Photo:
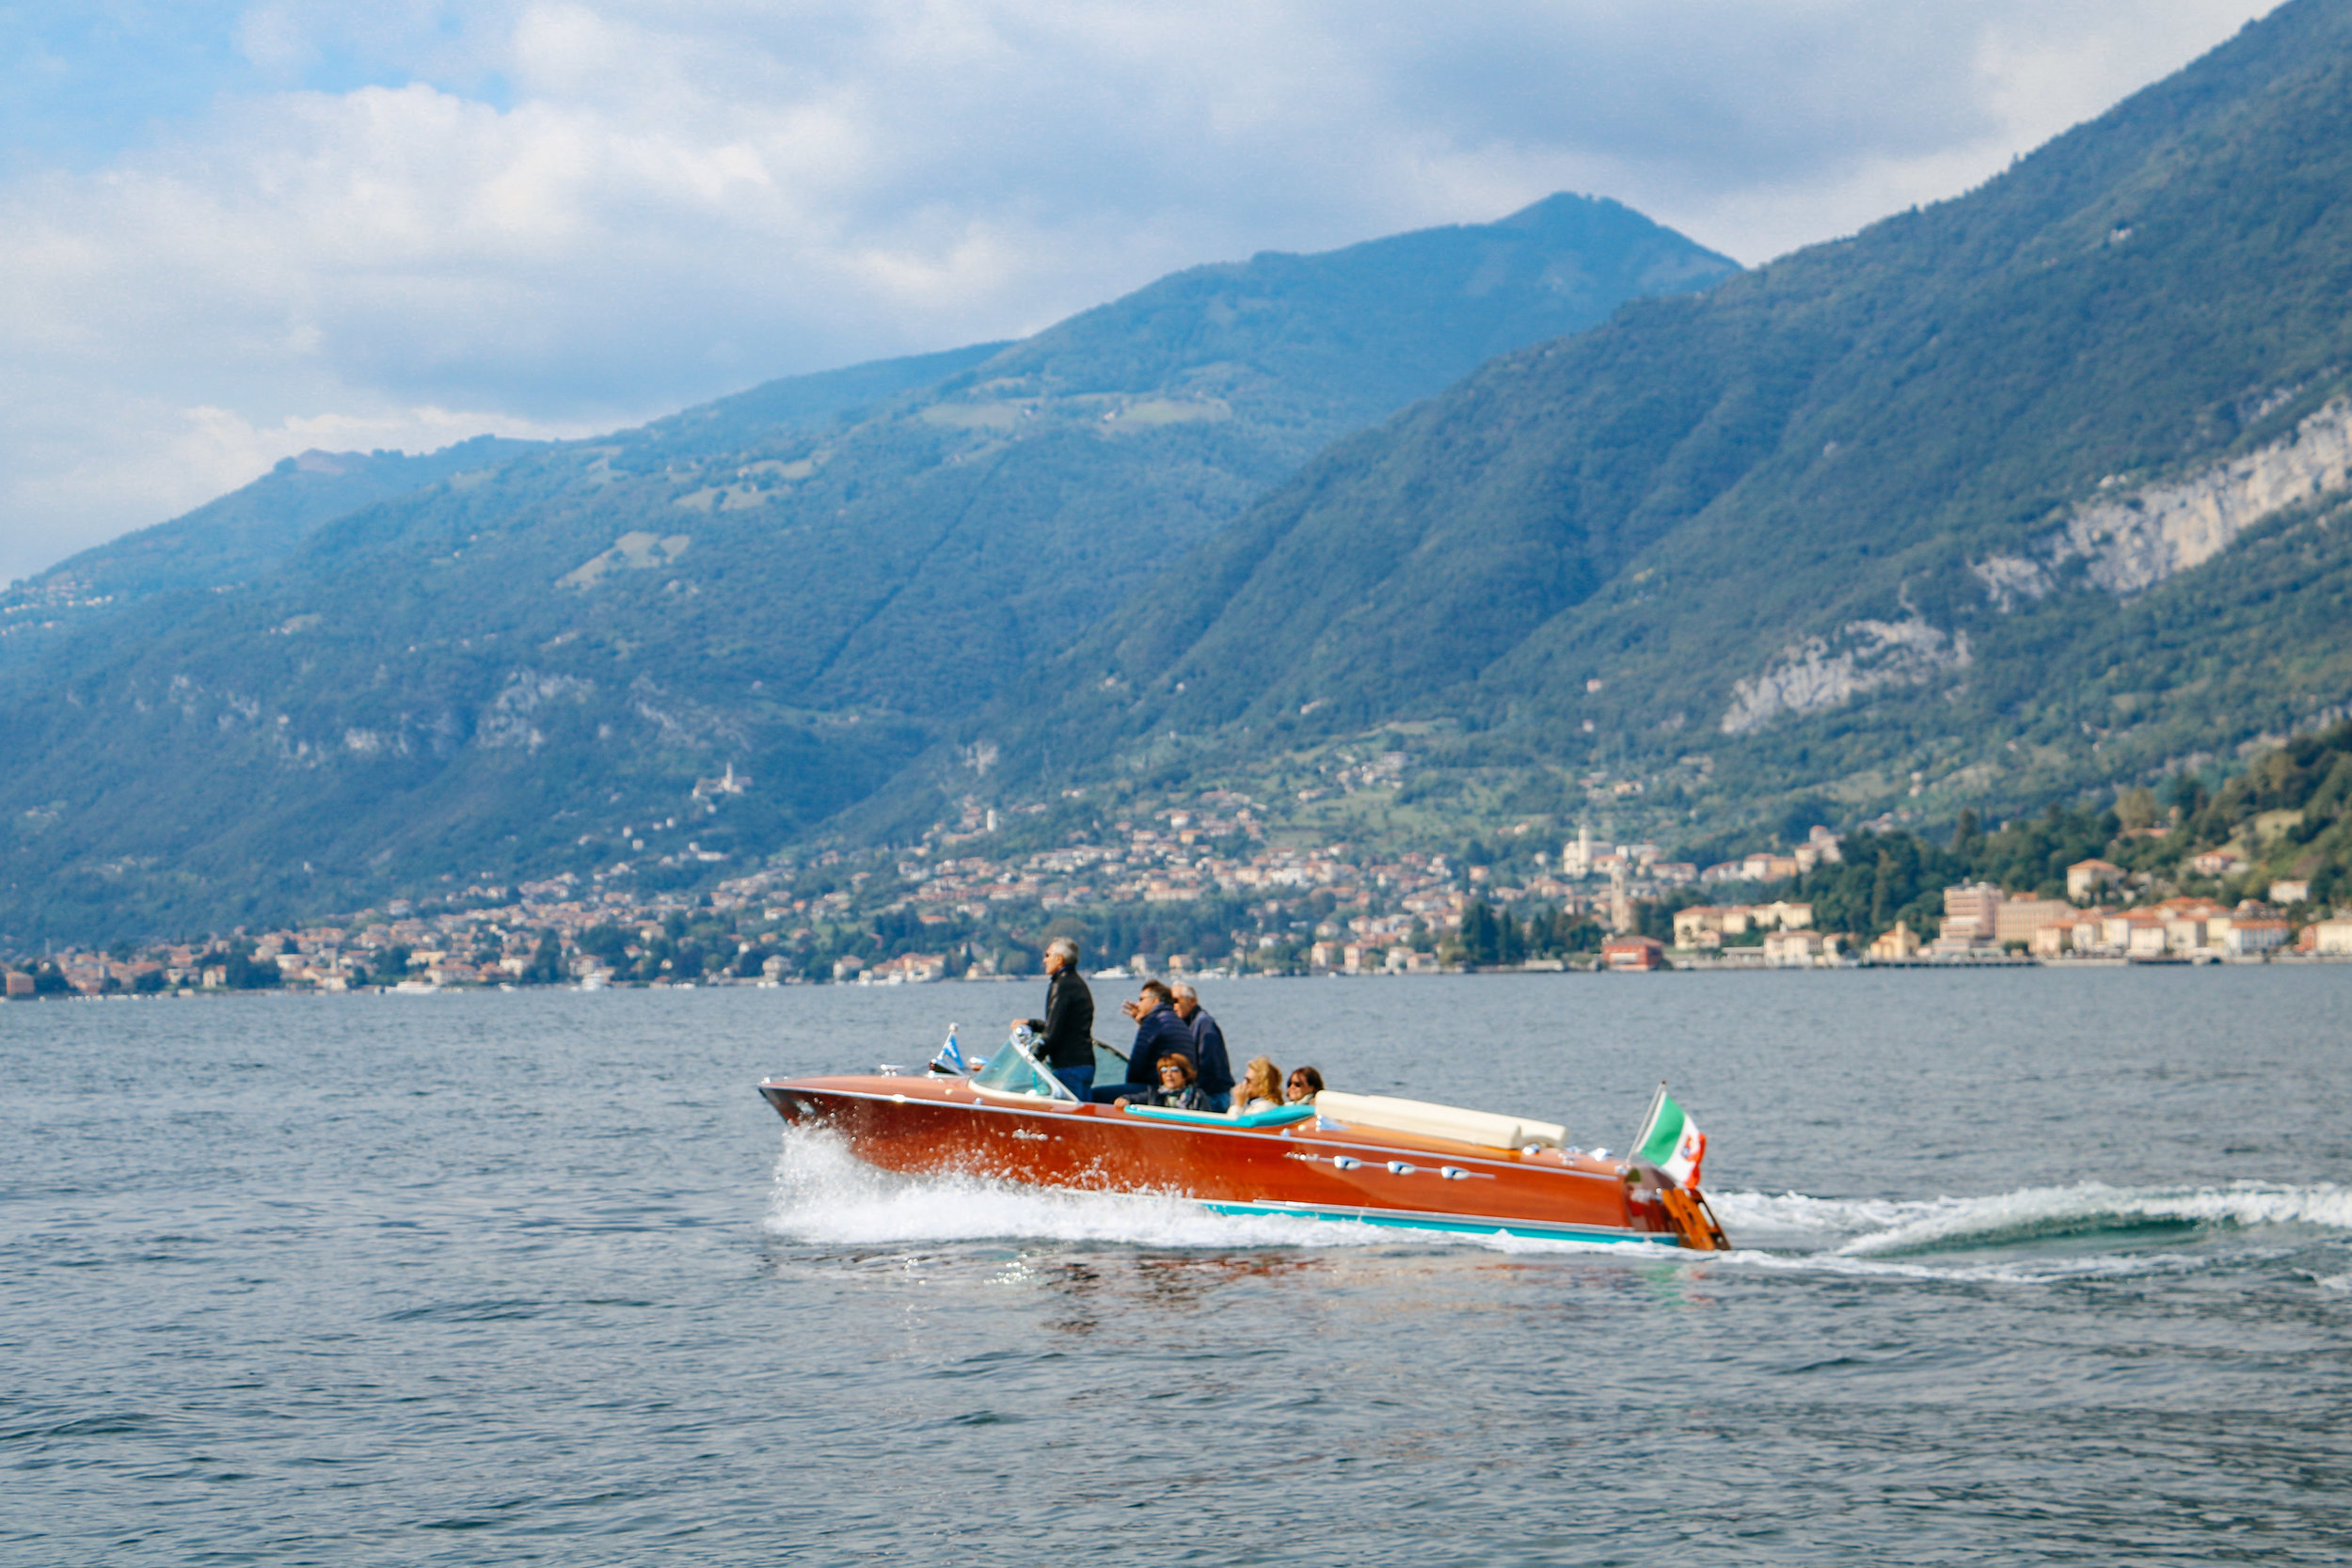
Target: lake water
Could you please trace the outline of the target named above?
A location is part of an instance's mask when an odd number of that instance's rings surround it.
[[[1438,1238],[1210,1215],[1180,1204],[888,1179],[782,1125],[752,1088],[761,1075],[921,1062],[953,1020],[972,1045],[1039,1003],[1041,986],[237,999],[0,1006],[0,1560],[18,1564],[820,1562],[1645,1563],[2345,1561],[2352,1539],[2352,967],[1243,981],[1205,988],[1236,1053],[1318,1063],[1335,1086],[1522,1110],[1568,1123],[1573,1142],[1622,1145],[1661,1076],[1709,1134],[1708,1186],[1738,1251],[1719,1257]]]

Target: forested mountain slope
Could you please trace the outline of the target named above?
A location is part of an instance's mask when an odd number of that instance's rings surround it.
[[[187,514],[96,546],[0,592],[0,660],[18,667],[79,632],[156,594],[184,590],[210,591],[245,583],[273,568],[313,531],[335,517],[462,472],[499,466],[530,449],[532,443],[483,436],[427,454],[310,451],[281,461],[271,472]]]
[[[2284,731],[2352,695],[2352,6],[2296,0],[2175,76],[2059,138],[1969,195],[1793,255],[1706,293],[1630,305],[1601,329],[1502,357],[1462,385],[1327,453],[1081,641],[1044,680],[1067,696],[1047,718],[1006,706],[983,726],[1024,768],[1008,788],[1106,776],[1105,738],[1131,777],[1265,784],[1320,744],[1409,735],[1420,796],[1502,813],[1583,812],[1582,774],[1608,772],[1616,816],[1657,832],[1766,817],[1816,792],[1843,814],[2022,804]]]
[[[0,591],[0,667],[21,670],[43,654],[53,656],[84,633],[100,636],[120,612],[160,594],[223,591],[273,571],[313,531],[334,519],[451,478],[502,467],[544,444],[482,436],[426,454],[312,451],[281,461],[267,474],[185,515],[100,545]],[[663,420],[659,427],[690,423],[707,440],[818,427],[908,390],[931,385],[1005,348],[994,343],[780,379]],[[150,618],[179,619],[185,608],[156,607]]]
[[[1065,644],[1180,552],[1223,527],[1322,445],[1471,370],[1486,355],[1597,323],[1631,293],[1700,288],[1738,269],[1612,202],[1560,197],[1496,224],[1428,230],[1315,257],[1273,255],[1183,273],[1020,343],[947,356],[923,387],[899,379],[831,399],[768,388],[604,439],[543,449],[364,508],[310,533],[278,566],[230,593],[178,601],[119,638],[74,640],[0,703],[0,724],[23,741],[0,759],[0,942],[215,923],[294,908],[348,907],[390,888],[632,862],[641,875],[690,875],[709,856],[763,851],[860,800],[992,698],[1025,660]],[[730,764],[754,782],[742,794],[691,793]]]

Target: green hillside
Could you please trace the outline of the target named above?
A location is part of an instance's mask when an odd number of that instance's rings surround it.
[[[932,353],[867,362],[840,369],[782,378],[653,422],[642,434],[649,442],[675,441],[684,448],[724,450],[730,445],[772,438],[786,431],[824,429],[845,419],[853,420],[891,399],[932,386],[1004,351],[1009,344],[999,341]]]
[[[501,467],[543,444],[483,436],[427,454],[310,451],[282,461],[262,478],[176,518],[95,546],[0,591],[0,669],[23,667],[70,645],[83,635],[103,637],[119,613],[156,595],[185,591],[212,592],[250,582],[279,565],[314,531],[334,519],[460,475]],[[931,385],[1004,349],[1001,342],[779,379],[656,423],[653,432],[691,429],[705,443],[773,436],[783,431],[819,428],[907,391]]]
[[[156,594],[183,590],[208,591],[247,582],[281,562],[305,537],[328,521],[364,506],[471,470],[496,467],[531,449],[531,443],[483,436],[418,457],[393,451],[331,453],[315,450],[283,461],[255,482],[172,520],[112,540],[0,591],[0,665],[21,665]]]
[[[2277,737],[2352,694],[2352,7],[2301,0],[1964,197],[1790,256],[1706,293],[1630,305],[1601,329],[1502,357],[1446,394],[1335,448],[1073,648],[1048,681],[1065,696],[1047,715],[1004,705],[982,727],[1027,767],[1006,788],[1041,793],[1086,779],[1175,790],[1223,783],[1279,798],[1377,750],[1409,754],[1399,788],[1356,790],[1298,813],[1340,830],[1397,833],[1502,819],[1605,816],[1625,832],[1686,836],[1777,820],[1796,800],[1821,800],[1842,819],[2008,811]]]
[[[356,903],[442,879],[629,865],[638,879],[684,880],[787,841],[864,800],[995,696],[1009,677],[1142,591],[1165,562],[1224,527],[1322,446],[1468,372],[1486,355],[1593,325],[1632,293],[1704,287],[1737,268],[1613,202],[1559,197],[1497,224],[1428,230],[1312,258],[1277,255],[1181,274],[1020,343],[938,359],[931,384],[853,373],[826,396],[768,388],[603,439],[542,449],[357,511],[310,533],[279,565],[228,593],[179,597],[120,636],[72,639],[6,699],[0,721],[24,743],[0,758],[0,942],[209,925]],[[740,794],[693,790],[730,765],[753,783]]]

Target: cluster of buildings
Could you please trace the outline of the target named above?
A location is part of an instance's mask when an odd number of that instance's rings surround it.
[[[1690,955],[1723,955],[1727,948],[1752,947],[1767,967],[1806,967],[1840,958],[1845,938],[1814,928],[1814,909],[1810,903],[1784,899],[1757,905],[1692,906],[1677,911],[1674,917],[1675,945]]]
[[[55,629],[76,612],[102,609],[115,602],[113,594],[99,593],[70,577],[54,577],[42,581],[23,580],[0,585],[0,639]]]
[[[1278,947],[1286,964],[1342,974],[1426,973],[1441,967],[1436,949],[1476,901],[1500,909],[1542,906],[1623,932],[1634,924],[1634,901],[1697,879],[1697,867],[1661,863],[1654,845],[1596,845],[1587,831],[1560,848],[1512,853],[1513,878],[1434,853],[1361,854],[1343,843],[1300,847],[1269,842],[1259,809],[1248,797],[1214,791],[1189,805],[1119,823],[1082,841],[1005,854],[994,813],[976,808],[911,848],[881,855],[833,851],[721,880],[707,894],[638,895],[619,875],[567,875],[514,887],[469,885],[422,913],[402,901],[334,922],[115,954],[68,949],[8,974],[9,995],[32,995],[37,973],[53,969],[70,991],[102,994],[250,988],[255,965],[276,971],[262,982],[314,991],[508,984],[558,977],[592,985],[612,981],[617,964],[642,978],[638,961],[676,917],[724,925],[744,965],[705,951],[695,983],[919,983],[955,973],[991,973],[993,958],[969,951],[951,960],[956,939],[980,929],[1049,921],[1057,911],[1218,899],[1241,902],[1254,929],[1234,934],[1234,951],[1200,954],[1203,966],[1255,961]],[[914,930],[919,952],[839,952],[822,937],[884,920]],[[582,935],[602,927],[624,934],[626,950],[581,948]],[[750,781],[729,771],[702,786],[711,797],[741,791]],[[824,949],[805,963],[793,949]]]
[[[1410,942],[1377,936],[1359,936],[1346,939],[1327,938],[1316,941],[1309,950],[1310,972],[1332,972],[1349,974],[1437,973],[1442,966],[1435,950],[1414,948]]]
[[[946,954],[907,953],[871,964],[852,954],[835,958],[829,968],[832,978],[838,983],[879,984],[884,985],[930,983],[946,978],[950,961]],[[780,982],[784,977],[785,965],[782,960],[767,960],[763,965],[762,983]]]
[[[2115,906],[2091,902],[2125,882],[2124,872],[2109,863],[2090,859],[2068,868],[2069,899],[2009,895],[1988,882],[1947,888],[1939,931],[1928,941],[1899,923],[1871,944],[1870,955],[1885,962],[1966,958],[2021,951],[2042,959],[2209,960],[2255,958],[2289,950],[2315,956],[2352,956],[2352,919],[2322,917],[2297,927],[2285,916],[2288,908],[2309,902],[2308,883],[2281,879],[2270,884],[2267,900],[2247,898],[2232,906],[2195,896],[2176,896],[2147,905]]]
[[[543,932],[560,945],[562,974],[574,978],[595,968],[575,947],[577,935],[590,926],[641,916],[658,922],[662,911],[568,899],[564,882],[527,884],[509,904],[480,902],[509,895],[510,890],[475,887],[465,892],[472,905],[419,918],[403,900],[351,924],[328,924],[218,938],[124,954],[67,948],[38,963],[6,971],[5,990],[11,1000],[36,995],[41,971],[55,971],[69,990],[88,995],[253,989],[251,970],[267,965],[281,988],[334,992],[389,985],[429,990],[448,985],[513,984],[534,971]]]
[[[1786,851],[1761,850],[1703,867],[1691,863],[1663,861],[1655,844],[1597,846],[1587,828],[1580,828],[1578,837],[1564,847],[1560,861],[1561,875],[1571,878],[1593,877],[1626,879],[1641,890],[1657,891],[1696,883],[1768,882],[1792,879],[1823,864],[1842,862],[1842,837],[1825,826],[1814,826],[1805,841]]]
[[[1522,847],[1500,859],[1516,876],[1427,853],[1355,853],[1345,843],[1301,847],[1269,842],[1259,809],[1246,797],[1219,792],[1065,844],[1005,854],[993,812],[974,809],[906,851],[826,853],[722,880],[707,893],[637,894],[608,874],[462,889],[421,913],[402,901],[342,921],[135,951],[70,951],[5,973],[10,999],[60,990],[102,994],[250,988],[257,983],[324,991],[569,981],[596,986],[623,976],[659,983],[919,983],[995,969],[979,933],[1039,927],[1059,911],[1220,899],[1245,911],[1229,951],[1150,961],[1154,968],[1263,966],[1352,974],[1432,973],[1474,902],[1502,911],[1536,906],[1603,927],[1603,964],[1631,971],[1676,964],[1804,967],[1855,962],[1970,961],[2011,954],[2051,958],[2241,958],[2287,951],[2352,956],[2352,919],[2287,920],[2282,909],[2307,903],[2308,886],[2280,879],[2264,902],[2174,898],[2138,908],[2100,903],[2131,880],[2121,868],[2095,859],[2069,868],[2067,899],[2010,895],[1987,882],[1947,889],[1939,928],[1931,938],[1900,923],[1856,952],[1849,936],[1818,928],[1814,906],[1801,900],[1692,905],[1674,913],[1672,944],[1638,934],[1637,904],[1691,885],[1781,882],[1842,857],[1837,836],[1820,828],[1788,852],[1764,851],[1704,867],[1662,861],[1653,844],[1599,845],[1583,829],[1556,852]],[[671,975],[664,939],[690,921],[697,931],[695,954]],[[739,792],[750,782],[729,771],[703,785],[711,797]],[[861,938],[887,926],[898,934],[888,943]]]
[[[1811,871],[1822,863],[1842,863],[1842,838],[1824,826],[1812,827],[1806,842],[1797,845],[1786,854],[1767,850],[1752,852],[1741,858],[1710,865],[1696,874],[1701,882],[1771,882],[1791,879]]]
[[[1034,904],[1042,911],[1236,898],[1277,913],[1311,899],[1364,911],[1316,930],[1311,964],[1340,972],[1366,973],[1413,965],[1403,954],[1423,933],[1458,927],[1463,911],[1474,899],[1499,905],[1541,903],[1575,915],[1618,912],[1629,926],[1629,901],[1697,879],[1697,867],[1658,863],[1654,845],[1596,847],[1587,832],[1564,847],[1556,860],[1547,848],[1518,859],[1534,865],[1534,875],[1507,881],[1483,866],[1463,867],[1442,853],[1367,854],[1344,843],[1300,847],[1267,843],[1263,818],[1248,799],[1219,790],[1192,807],[1165,810],[1143,821],[1120,821],[1093,839],[1001,859],[985,851],[991,825],[977,812],[962,832],[941,834],[898,857],[886,871],[856,870],[813,896],[794,891],[816,871],[849,863],[829,855],[798,871],[775,869],[722,885],[745,896],[772,898],[778,911],[802,919],[839,918],[863,908],[910,911],[928,924],[982,918],[1008,905]],[[1606,892],[1586,885],[1594,878],[1609,879]]]

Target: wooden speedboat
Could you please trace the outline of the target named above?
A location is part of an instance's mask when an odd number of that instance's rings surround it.
[[[1629,1157],[1564,1148],[1565,1130],[1552,1124],[1424,1102],[1326,1091],[1313,1102],[1243,1117],[1078,1102],[1015,1041],[999,1050],[977,1073],[930,1071],[767,1081],[758,1088],[788,1122],[832,1129],[867,1164],[903,1174],[961,1174],[1065,1189],[1175,1196],[1230,1214],[1282,1215],[1440,1231],[1600,1242],[1633,1242],[1716,1250],[1727,1244],[1696,1183],[1704,1142],[1661,1090]]]

